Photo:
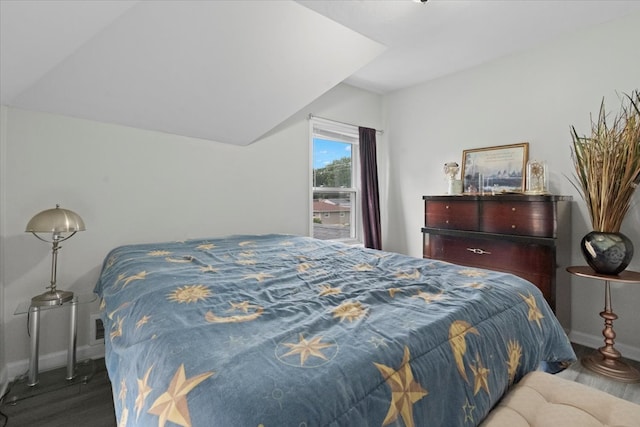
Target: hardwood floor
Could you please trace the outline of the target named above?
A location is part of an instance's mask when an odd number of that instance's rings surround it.
[[[640,405],[640,383],[631,384],[608,379],[601,375],[584,368],[578,359],[570,368],[557,374],[559,376],[606,392],[610,394],[635,403]],[[574,350],[579,360],[583,356],[591,354],[594,350],[577,344],[573,344]],[[640,371],[640,362],[624,359],[628,363]]]
[[[94,427],[113,427],[117,425],[114,412],[111,390],[103,359],[95,360],[91,379],[85,383],[81,379],[72,385],[45,390],[41,393],[12,403],[9,398],[17,392],[11,389],[0,406],[0,411],[9,417],[5,427],[64,427],[75,425]],[[578,361],[558,375],[564,378],[596,388],[623,399],[640,404],[640,383],[630,384],[614,381],[585,369]],[[578,357],[588,354],[594,350],[574,344],[574,348]],[[47,375],[58,375],[64,385],[64,369],[59,373],[54,372],[41,374],[43,384]],[[627,362],[640,369],[640,362],[627,360]],[[4,417],[0,416],[0,427],[4,427]]]
[[[41,388],[31,396],[15,402],[10,402],[13,395],[24,396],[23,391],[26,387],[23,382],[12,385],[0,407],[0,411],[8,417],[6,426],[2,423],[4,418],[0,414],[0,427],[64,427],[79,425],[90,427],[113,427],[117,426],[114,410],[110,383],[103,359],[93,361],[91,377],[86,383],[81,376],[70,385],[64,378],[66,372],[66,368],[40,373],[40,383],[33,388]]]

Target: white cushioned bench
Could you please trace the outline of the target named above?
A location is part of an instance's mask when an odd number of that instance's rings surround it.
[[[528,426],[541,427],[559,426],[564,427],[592,427],[611,426],[640,427],[640,405],[618,398],[596,389],[549,374],[537,371],[527,375],[508,392],[482,423],[482,427],[524,427]]]

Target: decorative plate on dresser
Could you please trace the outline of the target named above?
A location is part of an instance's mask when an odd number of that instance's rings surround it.
[[[423,237],[423,257],[441,260],[459,264],[512,273],[532,282],[540,289],[554,311],[557,267],[569,265],[571,250],[571,218],[570,207],[572,198],[568,196],[504,194],[506,195],[493,195],[422,196],[425,203],[425,225],[422,229]]]

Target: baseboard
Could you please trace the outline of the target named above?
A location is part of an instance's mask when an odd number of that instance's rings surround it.
[[[58,352],[40,355],[38,363],[39,367],[39,372],[42,372],[66,366],[67,362],[67,350]],[[76,360],[79,361],[87,359],[96,359],[104,357],[105,351],[104,344],[100,345],[90,345],[78,347],[76,353]],[[29,364],[28,359],[7,363],[6,372],[6,377],[12,381],[14,379],[27,373]]]
[[[598,336],[573,331],[568,334],[570,341],[581,345],[596,349],[604,345],[604,339],[602,335]],[[616,342],[615,347],[622,355],[625,359],[631,359],[636,361],[640,361],[640,348],[635,347]]]

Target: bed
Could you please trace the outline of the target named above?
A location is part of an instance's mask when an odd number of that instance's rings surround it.
[[[94,291],[99,295],[105,329],[106,363],[112,386],[117,420],[120,426],[248,426],[275,427],[296,426],[468,426],[478,425],[509,388],[528,372],[544,367],[551,370],[576,358],[562,328],[535,285],[512,275],[298,236],[273,234],[253,235],[122,246],[108,253]]]

